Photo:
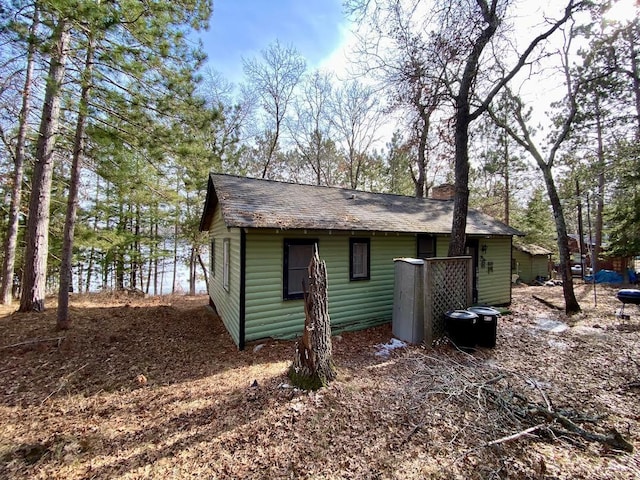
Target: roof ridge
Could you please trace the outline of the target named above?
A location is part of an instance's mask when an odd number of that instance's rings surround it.
[[[211,221],[214,207],[220,202],[224,221],[227,227],[295,229],[376,231],[414,233],[425,232],[447,234],[451,229],[454,201],[416,197],[390,193],[374,192],[331,186],[305,184],[211,172],[209,178],[207,198],[201,224],[205,230]],[[470,207],[468,211],[466,233],[474,235],[522,235],[522,233],[491,216]]]
[[[430,197],[418,197],[411,195],[406,195],[389,192],[378,192],[363,190],[349,188],[329,185],[320,185],[290,181],[279,180],[251,177],[233,174],[214,172],[210,172],[211,175],[230,177],[236,178],[242,180],[247,180],[274,183],[288,185],[337,190],[352,193],[361,193],[373,195],[384,195],[398,197],[406,199],[425,200],[440,202],[451,202],[451,199],[438,199]],[[472,209],[474,210],[480,212],[476,209]]]

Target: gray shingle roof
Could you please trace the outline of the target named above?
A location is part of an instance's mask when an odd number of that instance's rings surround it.
[[[294,229],[333,230],[348,230],[413,233],[450,233],[452,221],[453,200],[420,199],[406,196],[366,192],[330,187],[297,184],[219,174],[210,174],[207,198],[200,226],[201,230],[209,230],[216,204],[220,203],[223,219],[227,227]],[[467,234],[497,235],[522,235],[522,233],[486,215],[474,210],[469,210],[467,221]]]
[[[532,244],[518,244],[514,243],[513,247],[516,249],[528,254],[535,256],[538,255],[542,255],[546,256],[552,254],[551,251],[545,248],[538,245]]]

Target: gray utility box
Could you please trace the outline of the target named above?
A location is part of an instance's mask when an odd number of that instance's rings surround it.
[[[424,260],[412,258],[396,258],[394,262],[395,275],[394,280],[394,298],[392,318],[392,331],[394,336],[399,339],[413,344],[422,343],[424,336]]]

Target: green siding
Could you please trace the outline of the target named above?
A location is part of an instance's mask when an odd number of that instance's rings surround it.
[[[511,300],[511,237],[493,237],[491,238],[480,238],[479,243],[478,280],[477,278],[478,300],[479,304],[495,305],[508,304]],[[482,245],[486,245],[486,252],[482,252]],[[481,257],[484,257],[484,266],[482,262]],[[491,261],[493,270],[491,271]]]
[[[516,263],[516,269],[511,273],[515,273],[519,275],[519,280],[526,283],[533,282],[538,276],[548,278],[549,274],[548,267],[548,258],[543,255],[531,255],[516,249],[513,249],[513,257]]]
[[[246,235],[246,293],[245,332],[247,341],[268,337],[290,338],[301,334],[304,322],[303,300],[282,301],[283,265],[283,243],[285,238],[318,238],[320,256],[327,264],[329,308],[333,331],[363,327],[391,321],[393,298],[394,268],[393,258],[414,256],[416,251],[416,235],[376,234],[365,234],[358,232],[353,236],[370,238],[371,259],[370,268],[371,280],[349,281],[349,233],[340,233],[287,231],[282,232],[251,230]]]
[[[352,232],[256,230],[248,230],[245,235],[246,241],[245,313],[244,324],[245,339],[241,339],[240,278],[240,263],[241,233],[239,228],[228,228],[223,224],[219,208],[215,208],[210,237],[216,239],[215,258],[215,274],[211,277],[209,293],[226,327],[236,344],[268,337],[291,338],[301,334],[304,322],[303,300],[283,300],[283,251],[285,239],[318,239],[321,258],[327,263],[329,307],[334,332],[366,327],[391,321],[393,306],[394,278],[394,258],[415,256],[417,252],[416,235]],[[484,268],[478,263],[478,303],[495,305],[509,303],[511,299],[511,238],[507,237],[479,238],[479,250],[483,244],[487,245]],[[370,238],[370,280],[349,281],[349,238],[353,236]],[[228,293],[223,287],[223,239],[230,239],[230,287]],[[436,246],[437,256],[445,256],[448,249],[449,236],[438,236]],[[488,262],[493,262],[493,272],[489,273]]]
[[[445,236],[441,235],[436,238],[436,257],[446,257],[448,254],[450,236]]]
[[[214,303],[219,315],[236,344],[240,343],[240,311],[240,230],[236,228],[228,228],[223,224],[219,204],[215,209],[210,235],[210,239],[215,239],[215,271],[211,275],[209,287],[209,294]],[[229,291],[223,288],[223,244],[225,239],[229,239],[230,253]]]

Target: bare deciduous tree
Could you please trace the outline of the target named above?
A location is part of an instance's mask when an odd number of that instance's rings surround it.
[[[306,62],[293,46],[284,47],[277,41],[261,52],[261,59],[254,58],[243,61],[244,70],[248,83],[248,88],[259,98],[264,114],[264,137],[266,145],[263,152],[262,178],[268,178],[270,168],[280,142],[286,114],[291,103],[295,88],[299,83],[306,68]]]
[[[437,45],[436,60],[426,65],[429,69],[427,75],[437,79],[439,71],[444,68],[443,78],[448,88],[448,97],[453,104],[453,130],[455,153],[455,196],[451,238],[448,253],[450,257],[464,254],[466,242],[466,226],[469,198],[469,129],[471,124],[486,112],[494,98],[518,73],[531,59],[535,51],[583,5],[581,1],[569,0],[560,19],[548,21],[546,28],[529,42],[523,51],[513,51],[511,55],[503,55],[503,59],[513,58],[512,66],[502,66],[494,73],[495,60],[486,55],[487,46],[501,39],[508,26],[507,11],[515,3],[511,0],[439,0],[430,8],[418,0],[409,3],[414,18],[411,30],[411,35],[428,35]],[[362,18],[378,14],[381,10],[392,11],[400,4],[394,0],[371,2],[364,0],[353,0],[347,3],[350,11],[360,13]]]
[[[353,189],[357,189],[360,185],[368,157],[369,151],[379,135],[378,131],[383,119],[378,98],[375,90],[356,80],[350,80],[335,92],[332,104],[332,120],[336,135],[337,142],[345,152],[345,168],[348,186]]]
[[[291,137],[304,164],[312,170],[314,176],[314,180],[317,185],[332,185],[334,180],[334,171],[335,166],[331,164],[332,155],[328,150],[331,145],[331,126],[330,113],[331,99],[333,87],[331,75],[319,71],[315,71],[303,80],[300,93],[294,104],[294,112],[289,126]]]
[[[561,146],[569,136],[578,111],[577,96],[583,83],[582,79],[575,82],[571,75],[569,60],[574,31],[571,27],[561,53],[561,57],[566,89],[566,93],[561,105],[563,110],[556,122],[559,126],[557,131],[549,141],[545,154],[537,145],[529,125],[529,116],[521,99],[517,97],[507,88],[505,89],[508,101],[512,107],[515,126],[508,124],[503,115],[497,115],[489,108],[493,120],[509,134],[511,138],[515,141],[532,156],[542,173],[553,211],[557,237],[560,271],[562,278],[566,313],[570,314],[580,312],[580,306],[574,293],[573,282],[570,266],[570,253],[565,216],[552,171]]]

